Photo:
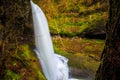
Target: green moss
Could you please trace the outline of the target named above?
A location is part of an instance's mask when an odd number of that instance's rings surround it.
[[[55,53],[62,55],[66,57],[67,57],[68,53],[65,51],[61,50],[58,48],[54,46]]]
[[[26,57],[24,58],[30,59],[31,57],[31,53],[30,55],[31,51],[33,53],[29,48],[29,46],[27,45],[22,45],[21,48],[23,51],[22,56]]]
[[[5,80],[20,80],[21,79],[19,74],[16,73],[10,70],[6,70],[6,74],[5,72],[6,76],[5,74]]]
[[[41,68],[39,64],[39,61],[34,52],[33,52],[33,50],[30,49],[29,46],[25,44],[21,46],[21,48],[23,50],[23,53],[21,53],[21,56],[25,58],[25,60],[27,60],[28,62],[27,62],[27,66],[29,66],[29,68],[31,68],[31,69],[34,75],[36,76],[33,78],[31,80],[33,79],[35,79],[35,78],[39,80],[46,80],[46,78],[44,77],[44,75],[41,73]],[[29,80],[30,80],[30,79]]]
[[[22,45],[20,45],[16,48],[14,47],[16,46],[14,45],[11,46],[16,49],[15,52],[14,51],[12,48],[12,51],[8,51],[10,52],[6,51],[7,52],[10,54],[6,54],[5,59],[4,58],[5,57],[2,57],[1,62],[2,60],[3,59],[4,59],[4,63],[6,63],[1,66],[0,67],[1,68],[5,67],[4,68],[6,69],[2,69],[1,73],[5,75],[1,76],[0,75],[0,79],[1,77],[5,80],[25,80],[23,79],[28,80],[46,80],[46,79],[43,74],[42,71],[39,61],[37,57],[31,48],[26,44]],[[1,65],[3,63],[0,63],[0,64]],[[7,56],[7,60],[6,58]]]

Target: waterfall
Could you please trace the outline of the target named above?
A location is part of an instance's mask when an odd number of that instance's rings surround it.
[[[44,74],[47,79],[48,80],[71,80],[67,78],[69,78],[69,70],[67,65],[68,59],[60,55],[54,53],[54,51],[52,41],[50,35],[47,21],[45,16],[43,12],[38,5],[37,5],[31,1],[30,0],[32,11],[33,23],[34,27],[35,43],[36,47],[35,51],[38,57],[41,64],[42,68]]]

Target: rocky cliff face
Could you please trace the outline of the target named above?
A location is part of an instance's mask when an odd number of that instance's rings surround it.
[[[12,1],[6,0],[2,1],[2,0],[0,2],[0,22],[3,27],[1,30],[3,31],[1,31],[2,33],[2,37],[3,35],[5,39],[6,36],[10,36],[9,37],[11,36],[7,34],[10,34],[16,36],[18,38],[23,37],[22,39],[24,39],[24,35],[24,34],[29,33],[33,30],[30,30],[31,27],[32,29],[32,23],[31,12],[29,0],[23,1],[25,0],[10,0]],[[15,39],[13,38],[12,38],[10,39]],[[20,38],[19,40],[21,40]]]
[[[41,80],[45,80],[45,79],[41,73],[39,64],[35,54],[32,49],[31,46],[35,45],[34,44],[33,31],[32,27],[32,22],[31,9],[29,0],[0,0],[0,72],[0,79],[5,80],[14,80],[12,79],[19,80],[34,80],[38,79]]]

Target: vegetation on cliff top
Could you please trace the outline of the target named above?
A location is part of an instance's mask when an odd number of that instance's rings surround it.
[[[41,1],[38,1],[37,4],[39,4],[41,8],[42,8],[45,13],[47,17],[51,33],[51,34],[55,35],[59,34],[65,36],[71,37],[76,36],[80,36],[83,31],[84,33],[84,30],[88,28],[93,29],[97,27],[101,28],[105,28],[104,27],[106,23],[106,21],[108,17],[108,0],[58,0],[60,1],[52,0],[45,0]]]

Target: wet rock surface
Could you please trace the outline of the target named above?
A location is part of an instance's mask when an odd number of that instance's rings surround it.
[[[86,80],[93,80],[94,78],[94,73],[91,72],[91,71],[83,69],[71,68],[70,69],[70,77],[72,77],[77,78],[81,80],[81,79]]]

